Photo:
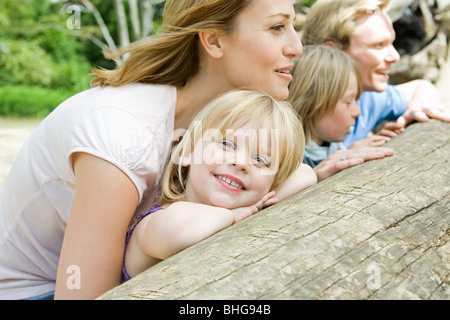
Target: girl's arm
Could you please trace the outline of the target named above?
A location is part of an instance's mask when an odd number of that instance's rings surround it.
[[[298,168],[285,182],[277,192],[277,198],[282,200],[296,193],[297,193],[306,188],[317,183],[317,176],[313,169],[308,165],[301,163]]]
[[[132,238],[137,237],[135,242],[140,248],[141,252],[148,256],[160,259],[165,259],[206,238],[231,225],[244,219],[260,210],[265,202],[274,196],[276,192],[270,192],[259,201],[251,206],[230,210],[223,208],[189,202],[176,202],[168,206],[166,209],[155,212],[143,219],[137,226],[133,233]],[[130,239],[131,246],[133,239]]]
[[[120,284],[125,235],[132,216],[138,204],[138,192],[131,180],[119,169],[110,163],[94,156],[84,153],[76,153],[72,157],[76,182],[74,199],[64,238],[58,269],[55,295],[55,299],[93,299],[110,289]]]

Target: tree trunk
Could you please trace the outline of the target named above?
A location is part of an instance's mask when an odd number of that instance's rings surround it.
[[[122,285],[103,295],[101,299],[355,299],[450,299],[450,177],[449,168],[450,146],[450,124],[434,121],[412,125],[387,145],[395,150],[395,156],[366,163],[343,171],[307,189],[228,228],[158,264]]]
[[[110,49],[115,50],[117,49],[116,45],[100,13],[96,7],[88,0],[79,0],[78,2],[82,4],[85,8],[92,12],[97,23],[100,28],[107,45]]]
[[[137,0],[128,0],[129,7],[130,13],[130,17],[133,33],[134,40],[138,40],[142,38],[142,33],[140,20],[139,15],[139,9],[138,5]]]
[[[129,33],[128,31],[127,18],[123,2],[123,0],[115,0],[114,2],[115,10],[117,14],[117,22],[119,41],[121,48],[128,47],[130,43]]]

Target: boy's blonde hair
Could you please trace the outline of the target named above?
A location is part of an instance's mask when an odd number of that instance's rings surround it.
[[[303,160],[304,146],[305,147],[303,129],[297,113],[293,109],[287,101],[277,101],[267,94],[260,91],[237,89],[224,94],[213,100],[197,114],[180,142],[173,151],[172,156],[164,177],[161,204],[184,200],[186,181],[188,174],[188,168],[181,165],[181,158],[190,155],[196,145],[202,138],[206,130],[213,129],[218,129],[225,138],[227,129],[238,129],[245,125],[249,125],[256,130],[264,128],[269,124],[271,129],[275,129],[278,145],[273,140],[274,135],[271,135],[271,163],[279,165],[274,171],[274,180],[270,190],[277,190],[295,170]]]
[[[310,145],[310,141],[317,133],[317,129],[318,121],[328,113],[333,111],[337,104],[344,94],[348,85],[350,73],[353,71],[357,78],[358,88],[356,99],[358,99],[363,89],[361,76],[357,64],[348,54],[330,46],[322,45],[316,46],[305,46],[302,55],[295,62],[295,66],[293,72],[293,80],[289,87],[289,95],[288,100],[300,116],[305,132],[306,145]]]
[[[338,48],[345,51],[348,50],[355,25],[356,20],[366,15],[375,13],[377,11],[384,10],[389,6],[390,0],[317,0],[313,5],[307,15],[306,21],[303,26],[302,41],[303,45],[323,44],[328,41],[334,42]]]
[[[235,29],[236,19],[240,12],[255,0],[167,0],[165,4],[162,24],[155,36],[136,42],[127,48],[121,49],[117,52],[105,52],[106,58],[113,59],[126,53],[132,53],[123,64],[118,66],[113,70],[107,70],[100,68],[94,69],[91,74],[97,77],[92,80],[91,85],[110,86],[119,86],[135,82],[171,85],[180,87],[184,85],[187,79],[195,74],[199,67],[199,44],[198,31],[214,31],[229,34]]]

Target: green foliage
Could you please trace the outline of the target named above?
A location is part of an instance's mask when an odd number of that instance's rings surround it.
[[[307,7],[311,7],[315,2],[317,0],[303,0],[303,5]]]
[[[28,33],[34,29],[42,19],[50,13],[56,6],[49,1],[45,0],[0,0],[0,6],[2,9],[2,21],[0,25],[2,28],[2,33],[1,38],[9,38],[14,37],[26,38]]]
[[[90,77],[89,73],[92,67],[86,56],[87,47],[82,41],[70,33],[66,25],[67,16],[59,12],[59,5],[47,0],[0,0],[0,31],[0,114],[11,116],[42,116],[47,114],[62,101],[76,92],[89,88]]]
[[[81,10],[81,29],[75,30],[68,27],[67,22],[72,13],[66,12],[66,6],[71,5],[76,1],[66,0],[0,0],[0,115],[9,116],[45,116],[62,101],[75,93],[89,88],[89,84],[92,79],[88,74],[94,65],[110,69],[114,67],[114,62],[105,59],[98,44],[102,39],[103,35],[92,13],[85,9]],[[96,0],[91,0],[101,14],[113,38],[117,39],[117,15],[112,1]],[[155,23],[157,27],[160,22],[162,3],[155,8]],[[97,44],[92,43],[97,39]],[[129,11],[128,5],[125,10]]]
[[[7,84],[16,85],[20,84],[29,85],[39,85],[44,87],[61,88],[80,91],[89,87],[90,78],[89,74],[91,67],[89,63],[83,58],[70,52],[57,51],[52,55],[52,48],[46,46],[45,38],[41,38],[43,39],[26,41],[20,40],[6,40],[1,43],[7,48],[7,54],[0,54],[0,84]],[[60,43],[64,44],[63,38],[61,41],[49,42],[50,44]],[[68,44],[65,48],[67,51]],[[68,40],[74,41],[72,38]]]
[[[0,86],[0,116],[15,117],[44,117],[49,114],[52,110],[62,102],[74,94],[76,92],[61,89],[57,90],[31,86],[9,86]]]
[[[52,74],[51,88],[62,88],[67,90],[71,90],[79,92],[89,88],[89,84],[92,78],[89,74],[91,68],[89,64],[75,61],[69,61],[56,64]]]
[[[0,55],[0,83],[5,84],[39,84],[44,86],[49,85],[51,81],[52,65],[52,61],[49,55],[34,41],[27,42],[25,46],[24,41],[18,40],[7,40],[2,43],[8,50],[7,54]]]

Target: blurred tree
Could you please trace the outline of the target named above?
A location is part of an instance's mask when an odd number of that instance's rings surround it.
[[[15,85],[35,85],[52,88],[66,88],[74,90],[81,90],[87,88],[90,80],[89,73],[91,66],[85,56],[85,47],[79,40],[68,33],[65,24],[66,17],[59,13],[59,5],[47,0],[0,0],[0,6],[2,10],[0,14],[0,27],[2,31],[0,35],[0,85],[10,84]]]
[[[294,5],[297,5],[307,7],[311,7],[314,3],[317,0],[293,0]]]
[[[51,82],[52,70],[54,66],[50,56],[40,47],[36,41],[27,41],[25,46],[25,42],[21,40],[11,40],[9,39],[2,42],[3,46],[7,49],[7,53],[0,56],[0,83],[5,84],[28,84],[26,85],[38,84],[44,86],[48,86]]]
[[[155,10],[166,0],[111,0],[106,2],[99,0],[63,0],[65,7],[77,4],[81,6],[84,13],[90,13],[94,19],[102,35],[102,41],[98,36],[98,31],[94,34],[91,29],[84,29],[81,33],[85,37],[89,38],[95,44],[103,49],[107,47],[112,50],[116,50],[119,47],[126,47],[133,41],[139,40],[148,36],[154,31]],[[119,62],[126,58],[126,57],[119,58]]]
[[[0,0],[0,115],[5,116],[44,116],[62,101],[75,93],[89,88],[90,77],[89,72],[94,65],[112,69],[116,63],[105,59],[100,48],[109,47],[113,49],[120,46],[125,46],[132,41],[138,40],[151,34],[155,23],[155,10],[160,11],[164,0]]]

